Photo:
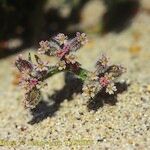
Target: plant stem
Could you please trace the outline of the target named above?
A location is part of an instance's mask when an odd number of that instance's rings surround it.
[[[74,73],[77,77],[83,81],[87,78],[89,71],[86,70],[80,67],[79,67],[78,71],[73,71],[69,68],[70,69],[60,70],[55,66],[53,67],[52,67],[44,78],[45,79],[46,79],[58,73],[63,72],[70,72]]]

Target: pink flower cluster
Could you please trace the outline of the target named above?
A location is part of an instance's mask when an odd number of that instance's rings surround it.
[[[68,39],[68,37],[62,33],[60,33],[54,37],[49,41],[41,41],[40,44],[40,48],[38,50],[39,53],[41,54],[54,55],[60,58],[62,58],[67,54],[70,52],[76,51],[77,50],[81,48],[81,46],[85,45],[88,42],[87,37],[85,33],[81,33],[77,32],[75,37],[71,39]]]
[[[40,48],[38,50],[39,53],[42,54],[50,55],[55,56],[59,58],[59,62],[57,64],[59,70],[63,70],[68,68],[72,68],[74,70],[76,69],[81,65],[76,61],[77,57],[72,53],[74,52],[81,48],[81,46],[85,45],[88,42],[87,37],[85,33],[81,33],[77,32],[75,37],[71,39],[68,39],[68,37],[62,33],[60,33],[56,36],[52,38],[48,43],[48,41],[44,41],[40,42]]]
[[[110,65],[109,63],[109,59],[103,54],[97,62],[96,65],[96,70],[95,72],[91,72],[89,76],[88,77],[87,82],[85,82],[85,84],[83,88],[83,92],[86,97],[91,98],[92,98],[103,88],[107,89],[106,90],[106,93],[113,94],[114,94],[115,91],[117,91],[115,84],[116,79],[124,73],[125,69],[125,68],[119,65]],[[92,94],[91,92],[92,90]],[[91,88],[93,89],[90,89]]]
[[[49,66],[40,60],[40,59],[36,54],[35,57],[37,63],[35,64],[32,63],[30,59],[28,60],[22,58],[21,54],[17,59],[15,63],[15,64],[20,72],[21,74],[20,82],[20,86],[25,90],[25,95],[26,99],[23,101],[27,101],[23,104],[26,104],[25,108],[26,107],[33,107],[33,105],[29,104],[30,102],[31,97],[28,96],[31,95],[31,91],[33,93],[40,94],[40,93],[39,89],[44,85],[43,82],[43,78],[46,74],[49,68]],[[36,100],[33,101],[36,102]],[[30,58],[30,54],[29,57]]]

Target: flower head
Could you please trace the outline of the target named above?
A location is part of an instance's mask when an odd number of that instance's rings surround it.
[[[89,72],[88,76],[89,80],[95,81],[99,79],[99,78],[96,72]]]
[[[102,87],[106,87],[109,83],[109,79],[105,76],[103,78],[102,76],[99,80],[100,84]]]
[[[120,65],[113,65],[109,67],[108,72],[110,72],[111,73],[113,77],[118,77],[123,74],[126,70],[125,68]]]
[[[88,98],[93,98],[95,96],[96,86],[92,85],[87,85],[85,86],[84,86],[82,90],[83,90],[83,96],[87,97]]]
[[[48,62],[45,62],[40,59],[37,55],[34,55],[34,56],[36,60],[37,64],[34,65],[34,68],[37,73],[40,72],[45,72],[46,71],[47,73],[49,66]]]
[[[103,54],[99,60],[98,60],[96,64],[97,72],[101,73],[105,72],[106,68],[107,69],[109,61],[107,57],[105,57],[107,56]]]
[[[38,72],[43,72],[48,71],[49,66],[48,63],[48,62],[42,62],[44,63],[39,63],[35,65],[35,70]]]
[[[29,85],[31,88],[31,89],[35,87],[39,82],[38,79],[34,78],[30,78],[29,81]]]
[[[101,88],[102,87],[98,84],[96,83],[98,82],[93,82],[89,81],[85,83],[82,89],[83,93],[82,95],[86,97],[86,98],[90,98],[89,99],[94,97],[98,92]]]
[[[64,70],[66,68],[66,64],[64,60],[60,61],[57,63],[58,70]]]
[[[68,37],[63,34],[64,33],[59,33],[58,35],[53,38],[61,45],[66,43],[68,38]]]
[[[34,101],[35,97],[33,97],[33,101],[31,101],[29,103],[29,99],[31,100],[31,95],[33,92],[38,93],[40,92],[38,90],[42,87],[43,83],[43,78],[46,74],[48,69],[48,67],[47,63],[43,62],[36,54],[35,57],[37,64],[34,64],[32,63],[30,55],[29,56],[29,60],[26,60],[20,57],[16,61],[15,63],[21,74],[20,81],[20,85],[25,91],[25,97],[24,101],[25,105],[28,105],[28,108],[30,103],[35,103]],[[44,74],[43,72],[44,70]],[[37,102],[37,99],[36,100]]]
[[[115,91],[117,91],[117,89],[115,85],[113,84],[115,83],[111,83],[107,85],[106,89],[106,93],[113,94],[114,94]]]
[[[69,64],[72,63],[70,64],[75,64],[76,63],[76,59],[77,57],[73,54],[69,54],[65,56],[65,59],[68,65]]]
[[[83,45],[84,45],[88,42],[86,34],[84,33],[77,32],[76,35],[77,41],[81,43]]]
[[[38,51],[40,54],[44,54],[48,52],[50,49],[50,45],[49,41],[42,41],[38,44],[40,44],[40,49],[39,47]]]
[[[40,83],[41,82],[37,79],[33,77],[29,77],[31,78],[21,78],[20,82],[20,86],[24,89],[26,90],[24,91],[30,91],[34,88],[38,86]]]

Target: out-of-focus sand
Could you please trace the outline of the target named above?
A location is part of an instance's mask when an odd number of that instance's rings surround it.
[[[9,57],[9,58],[0,60],[0,108],[0,144],[5,140],[5,145],[9,145],[9,147],[5,146],[0,147],[1,150],[14,149],[20,150],[35,149],[50,149],[48,148],[57,149],[87,149],[92,150],[96,149],[133,150],[133,149],[140,150],[138,149],[146,150],[150,149],[150,80],[150,15],[145,12],[141,12],[135,19],[131,27],[119,34],[108,34],[103,37],[90,36],[89,44],[79,51],[78,54],[79,60],[84,67],[92,70],[95,62],[101,52],[105,52],[109,56],[113,63],[123,64],[127,69],[127,73],[121,78],[130,81],[130,85],[121,93],[117,95],[117,102],[115,105],[111,105],[104,102],[103,106],[99,107],[97,111],[88,111],[87,105],[87,100],[84,100],[80,94],[75,94],[70,101],[64,100],[60,105],[55,113],[39,122],[32,125],[27,123],[30,119],[27,113],[22,107],[21,102],[23,95],[19,88],[14,85],[14,72],[13,63],[16,56]],[[56,75],[47,81],[49,85],[46,91],[50,95],[54,94],[57,90],[61,90],[64,85],[64,78],[63,73]],[[102,98],[99,96],[99,102],[94,106],[98,106]],[[53,111],[54,107],[46,106]],[[52,97],[49,101],[53,102]],[[44,109],[41,113],[44,115]],[[66,90],[64,94],[68,94]]]

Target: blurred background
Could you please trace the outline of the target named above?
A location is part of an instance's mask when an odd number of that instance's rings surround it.
[[[6,57],[19,51],[25,48],[33,46],[37,46],[40,40],[48,39],[52,35],[61,32],[72,35],[77,31],[85,32],[89,34],[95,34],[99,36],[103,36],[110,32],[116,33],[118,34],[132,25],[135,17],[141,11],[145,11],[150,14],[150,10],[142,5],[140,0],[0,0],[0,58]]]

